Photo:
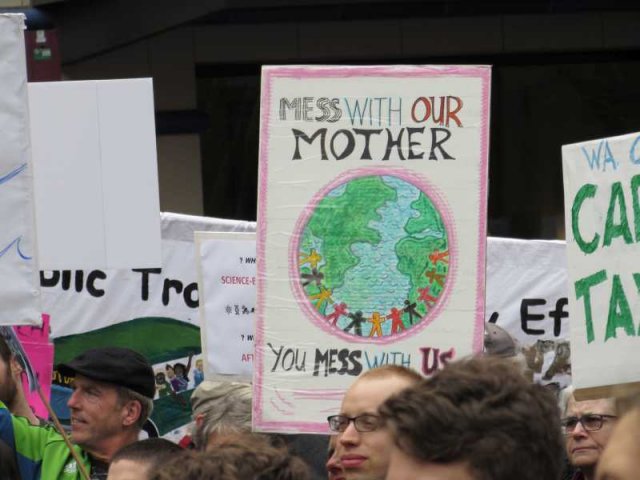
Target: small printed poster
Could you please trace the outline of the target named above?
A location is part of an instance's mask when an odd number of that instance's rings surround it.
[[[195,232],[198,265],[202,350],[205,358],[204,373],[207,379],[230,379],[250,381],[253,373],[254,341],[254,320],[256,296],[256,250],[254,233],[215,232]]]

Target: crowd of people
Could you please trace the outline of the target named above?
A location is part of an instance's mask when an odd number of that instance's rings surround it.
[[[56,367],[62,374],[75,378],[68,404],[71,414],[70,436],[31,412],[21,387],[22,367],[0,336],[0,480],[104,479],[115,480],[221,479],[304,480],[323,477],[332,480],[543,480],[628,480],[640,477],[640,404],[630,397],[618,402],[614,398],[582,399],[569,387],[558,396],[549,389],[531,382],[519,363],[493,355],[474,356],[453,362],[426,379],[409,368],[390,364],[363,372],[346,391],[339,411],[328,417],[328,449],[298,448],[285,436],[251,433],[251,386],[243,383],[202,381],[192,394],[193,427],[190,436],[179,445],[163,438],[140,439],[143,426],[152,411],[156,380],[151,366],[137,351],[113,347],[91,349]],[[324,471],[319,473],[311,466],[321,463]]]

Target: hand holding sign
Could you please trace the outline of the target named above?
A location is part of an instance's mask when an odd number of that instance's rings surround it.
[[[31,392],[35,391],[39,388],[38,377],[32,367],[28,357],[16,335],[12,327],[4,326],[0,326],[0,335],[5,341],[27,376],[28,380],[29,388]]]

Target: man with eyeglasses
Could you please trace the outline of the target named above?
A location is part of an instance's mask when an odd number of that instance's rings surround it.
[[[344,396],[339,414],[328,417],[330,430],[337,434],[337,448],[342,452],[339,459],[346,480],[383,480],[386,476],[389,463],[389,456],[393,442],[390,433],[384,428],[380,417],[377,412],[379,406],[389,397],[422,380],[422,376],[413,370],[401,366],[387,365],[366,372],[356,379]]]
[[[576,401],[572,388],[568,387],[563,393],[564,414],[562,420],[562,426],[566,439],[566,449],[569,463],[577,469],[571,480],[594,480],[596,467],[603,451],[610,437],[614,425],[617,418],[614,399],[610,398],[603,398],[592,400]]]

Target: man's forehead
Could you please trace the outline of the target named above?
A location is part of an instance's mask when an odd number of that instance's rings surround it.
[[[117,386],[111,383],[101,381],[90,378],[80,374],[77,374],[72,380],[72,385],[85,388],[90,387],[98,387],[102,389],[117,389]]]
[[[341,411],[349,414],[376,413],[378,408],[387,398],[412,384],[408,379],[397,376],[386,376],[384,377],[365,377],[357,379],[346,392],[343,399]]]

